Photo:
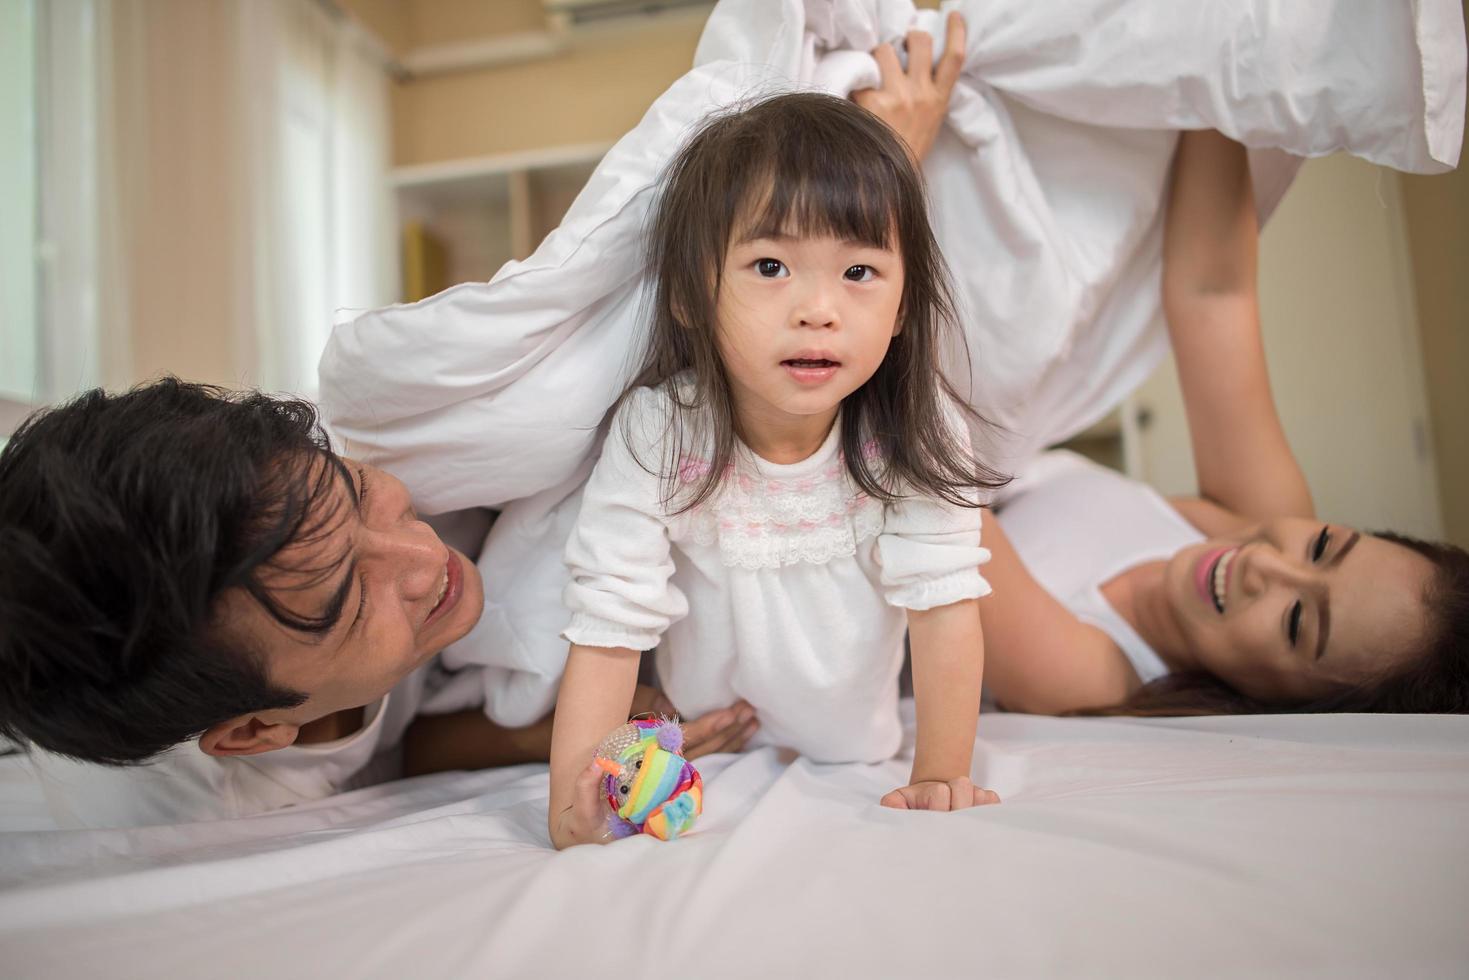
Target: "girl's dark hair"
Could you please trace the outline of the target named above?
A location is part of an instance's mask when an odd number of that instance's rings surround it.
[[[1283,705],[1247,697],[1209,673],[1194,672],[1163,676],[1147,684],[1122,703],[1109,707],[1077,711],[1077,715],[1138,716],[1164,717],[1227,714],[1353,712],[1390,713],[1469,713],[1469,553],[1450,544],[1429,542],[1391,532],[1372,532],[1374,536],[1401,545],[1429,559],[1435,570],[1421,598],[1426,612],[1426,636],[1417,649],[1408,651],[1408,665],[1362,685],[1350,687],[1309,702]]]
[[[282,549],[319,539],[334,528],[350,479],[329,447],[310,402],[219,390],[168,378],[116,396],[94,389],[67,404],[31,415],[0,453],[0,735],[80,759],[111,764],[140,762],[221,722],[250,712],[299,706],[307,695],[272,684],[259,651],[244,648],[216,627],[216,602],[230,588],[247,590],[279,623],[307,633],[324,631],[327,622],[293,612],[261,585],[260,570],[280,565]],[[321,581],[331,568],[291,568],[302,589]]]
[[[778,95],[708,120],[687,143],[669,167],[648,235],[649,265],[657,281],[647,351],[628,391],[664,384],[685,371],[693,375],[691,386],[668,385],[672,408],[663,466],[665,505],[678,493],[677,463],[693,442],[713,454],[707,472],[689,488],[677,511],[690,509],[715,492],[733,455],[736,433],[732,395],[715,336],[716,309],[725,257],[734,235],[821,234],[898,250],[904,263],[905,281],[899,313],[902,325],[877,373],[843,402],[841,441],[847,468],[857,488],[886,503],[910,492],[976,507],[971,490],[1001,487],[1007,480],[975,459],[952,431],[943,399],[973,415],[941,373],[941,356],[946,342],[962,347],[949,275],[929,225],[922,178],[901,142],[881,120],[849,101],[818,93]],[[874,439],[881,453],[863,453],[867,441]]]

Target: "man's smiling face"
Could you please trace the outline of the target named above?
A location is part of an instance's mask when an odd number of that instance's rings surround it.
[[[329,457],[313,465],[329,467],[331,486],[320,494],[307,525],[313,529],[281,550],[259,576],[272,599],[293,617],[321,622],[318,633],[296,630],[278,620],[242,588],[230,590],[217,602],[216,621],[219,632],[261,658],[272,683],[308,695],[300,706],[264,711],[215,726],[200,742],[213,754],[251,754],[292,744],[300,726],[337,712],[369,704],[383,696],[414,670],[473,628],[484,607],[483,585],[474,563],[447,545],[415,513],[405,486],[386,472],[350,459]]]

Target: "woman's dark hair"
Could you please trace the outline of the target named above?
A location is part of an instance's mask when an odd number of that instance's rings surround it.
[[[668,384],[672,408],[663,466],[665,505],[678,493],[677,463],[695,440],[712,454],[711,464],[676,509],[688,510],[716,491],[733,455],[736,433],[732,395],[715,336],[716,310],[725,256],[734,236],[765,237],[784,234],[825,235],[899,251],[906,276],[899,313],[902,326],[875,375],[843,402],[841,441],[847,468],[857,488],[887,503],[908,492],[934,497],[962,506],[975,506],[972,489],[1002,487],[1006,479],[975,460],[953,431],[943,400],[973,414],[941,374],[941,354],[946,341],[962,344],[948,272],[929,225],[922,178],[901,142],[881,120],[849,101],[818,93],[780,95],[710,119],[692,136],[669,167],[648,235],[649,266],[657,281],[647,351],[628,391],[664,384],[685,371],[693,376],[687,391]],[[861,451],[871,439],[881,452]]]
[[[283,625],[308,633],[323,631],[327,622],[292,612],[261,584],[260,571],[281,566],[282,549],[319,539],[333,529],[345,495],[333,489],[352,482],[327,441],[309,402],[227,391],[168,378],[114,396],[97,389],[27,419],[0,453],[0,734],[75,758],[114,765],[143,761],[224,721],[251,712],[297,706],[307,695],[272,684],[259,651],[245,649],[216,626],[217,602],[228,589],[244,589]],[[321,581],[330,568],[290,568],[303,589]]]
[[[1391,532],[1372,532],[1374,536],[1407,548],[1428,559],[1435,568],[1421,598],[1427,614],[1425,636],[1416,650],[1407,651],[1407,665],[1363,684],[1346,688],[1306,703],[1281,704],[1248,697],[1206,672],[1179,673],[1152,680],[1119,705],[1073,712],[1079,715],[1138,716],[1160,717],[1228,714],[1352,712],[1389,713],[1469,713],[1469,552],[1449,544],[1429,542]]]

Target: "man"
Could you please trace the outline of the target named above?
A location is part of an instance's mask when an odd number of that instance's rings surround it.
[[[473,677],[442,670],[435,655],[473,628],[483,606],[482,586],[474,564],[417,517],[404,486],[387,473],[334,454],[310,403],[164,380],[116,396],[94,391],[27,420],[0,454],[0,734],[29,745],[54,816],[64,825],[115,826],[246,815],[311,800],[398,774],[415,773],[546,759],[550,719],[517,731],[495,726],[477,708],[480,687]],[[705,752],[737,747],[749,719],[730,709],[691,724],[690,742]]]

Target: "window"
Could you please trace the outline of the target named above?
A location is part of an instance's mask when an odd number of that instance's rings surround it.
[[[36,112],[35,4],[29,0],[0,3],[0,135],[0,226],[0,399],[13,403],[27,403],[38,400],[39,358],[38,270],[37,266],[38,210]],[[0,441],[11,427],[4,406],[0,406]]]

